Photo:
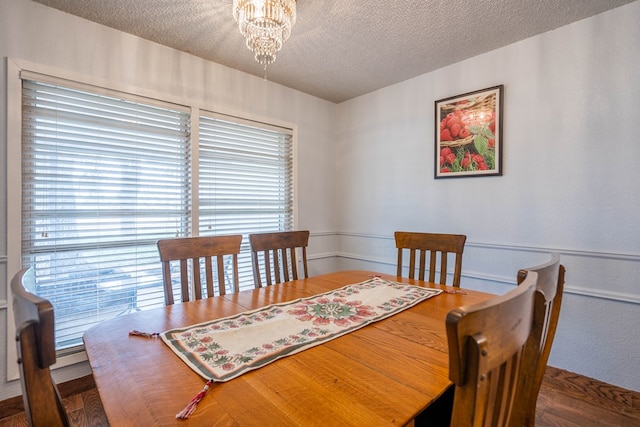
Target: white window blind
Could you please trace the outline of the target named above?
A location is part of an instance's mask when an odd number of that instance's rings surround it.
[[[241,290],[254,287],[250,247],[247,235],[251,233],[292,230],[294,225],[293,174],[293,143],[291,130],[212,114],[199,117],[199,234],[204,235],[244,234],[239,263]]]
[[[80,345],[83,332],[94,323],[131,311],[164,305],[161,274],[156,244],[157,239],[188,235],[191,210],[189,142],[190,130],[188,109],[154,101],[129,100],[119,94],[106,95],[103,89],[100,94],[54,84],[23,79],[22,223],[23,265],[35,267],[37,293],[52,301],[56,317],[56,347],[62,349]]]

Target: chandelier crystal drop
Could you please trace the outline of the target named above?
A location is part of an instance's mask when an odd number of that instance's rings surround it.
[[[296,0],[233,0],[233,15],[239,27],[241,34],[245,37],[247,47],[254,52],[255,61],[265,66],[275,61],[277,52],[281,49],[283,44],[289,37],[296,20]]]

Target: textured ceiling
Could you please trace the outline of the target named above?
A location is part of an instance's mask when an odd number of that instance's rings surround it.
[[[636,0],[298,0],[298,20],[291,36],[268,69],[268,79],[281,84],[333,102],[341,102],[378,89],[600,13]],[[40,3],[101,24],[261,77],[264,73],[263,67],[255,62],[236,26],[231,13],[232,0],[33,0]]]

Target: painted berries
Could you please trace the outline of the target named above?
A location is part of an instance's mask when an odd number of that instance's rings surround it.
[[[440,173],[493,170],[495,161],[495,112],[491,109],[482,109],[464,108],[469,100],[461,100],[452,105],[456,108],[440,119],[440,155],[439,161]]]
[[[443,147],[440,152],[440,164],[441,172],[450,172],[453,166],[458,165],[464,170],[488,170],[489,168],[487,165],[483,156],[479,154],[471,154],[469,150],[464,150],[461,160],[457,156],[449,147]]]
[[[440,141],[451,141],[459,139],[464,139],[470,137],[470,132],[468,128],[467,122],[470,116],[460,109],[448,114],[440,123]]]

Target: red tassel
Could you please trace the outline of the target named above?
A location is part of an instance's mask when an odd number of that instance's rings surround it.
[[[134,330],[129,332],[129,336],[138,336],[148,338],[155,338],[159,337],[160,334],[156,332],[151,333],[139,331],[138,330]]]
[[[176,419],[187,419],[195,411],[198,404],[204,397],[213,381],[212,379],[207,381],[204,387],[190,402],[183,410],[176,415]]]

